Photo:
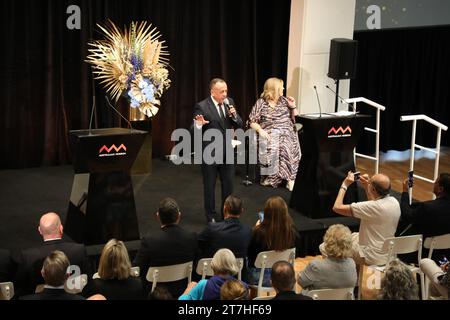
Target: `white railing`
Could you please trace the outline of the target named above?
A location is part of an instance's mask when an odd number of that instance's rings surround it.
[[[435,155],[435,162],[434,169],[433,180],[424,177],[419,175],[413,174],[413,177],[430,183],[434,183],[438,177],[439,163],[440,152],[441,136],[441,130],[447,131],[448,127],[445,125],[425,115],[421,114],[422,115],[415,115],[401,116],[399,121],[413,121],[412,134],[411,142],[410,165],[410,171],[414,172],[415,148],[429,152]],[[416,129],[418,120],[423,120],[437,127],[437,139],[436,146],[435,150],[419,145],[415,143],[416,137]],[[409,196],[410,204],[412,201],[412,188],[409,188]]]
[[[380,117],[381,113],[380,112],[386,110],[385,106],[379,104],[368,99],[361,97],[356,98],[346,99],[344,101],[349,104],[353,104],[353,112],[356,113],[356,102],[363,102],[377,109],[376,114],[376,129],[365,127],[364,130],[375,134],[375,140],[376,138],[375,147],[375,157],[355,152],[357,151],[355,146],[354,153],[354,161],[356,167],[356,156],[375,161],[375,174],[378,174],[379,170],[379,152],[380,130]]]

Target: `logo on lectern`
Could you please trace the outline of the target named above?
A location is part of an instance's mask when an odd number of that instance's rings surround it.
[[[350,126],[347,126],[344,130],[344,128],[340,126],[337,130],[335,127],[332,127],[328,132],[328,138],[333,138],[350,137],[352,134],[352,130]]]
[[[105,145],[102,146],[99,150],[99,157],[103,157],[120,156],[125,156],[127,153],[127,149],[125,145],[123,144],[121,144],[118,148],[114,143],[112,146],[108,147]]]

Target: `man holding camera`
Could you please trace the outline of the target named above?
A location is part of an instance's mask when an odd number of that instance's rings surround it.
[[[403,191],[401,199],[401,221],[402,225],[409,224],[408,229],[403,232],[403,234],[423,234],[424,239],[428,237],[441,235],[450,233],[450,173],[442,173],[434,183],[433,192],[436,196],[436,199],[424,202],[413,203],[411,206],[409,203],[408,189],[409,185],[407,178],[403,184]]]
[[[400,218],[400,206],[397,200],[389,194],[391,187],[390,178],[383,174],[376,174],[370,178],[367,174],[360,176],[359,180],[366,193],[368,200],[361,202],[349,204],[344,204],[343,200],[348,187],[355,182],[355,176],[353,172],[348,172],[347,176],[344,180],[340,188],[333,207],[333,211],[341,215],[358,218],[360,221],[359,233],[352,233],[353,241],[353,258],[356,264],[385,264],[387,257],[387,253],[382,250],[385,239],[390,237],[394,237],[398,222]],[[322,254],[326,255],[322,244],[320,247]]]

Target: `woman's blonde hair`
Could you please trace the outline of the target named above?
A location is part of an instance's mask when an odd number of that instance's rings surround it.
[[[126,279],[130,276],[131,265],[128,253],[126,248],[123,242],[115,239],[111,239],[103,248],[99,263],[98,274],[101,279],[117,279],[121,280]]]
[[[277,102],[279,98],[283,95],[283,80],[274,77],[266,80],[263,92],[260,97],[267,101],[269,100],[272,101]]]
[[[240,281],[236,279],[232,279],[228,280],[221,286],[220,291],[220,296],[221,300],[244,300],[248,299],[248,290],[246,286]]]
[[[219,249],[214,255],[211,261],[211,268],[214,272],[214,274],[219,274],[234,275],[239,272],[239,267],[235,256],[231,250],[227,249]]]
[[[347,258],[352,256],[352,238],[350,229],[348,227],[341,224],[336,224],[330,226],[323,237],[325,250],[329,257],[340,258]]]

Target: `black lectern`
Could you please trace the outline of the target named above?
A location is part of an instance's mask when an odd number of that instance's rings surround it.
[[[65,227],[65,232],[75,241],[89,245],[106,243],[109,239],[114,238],[125,241],[140,239],[132,182],[130,175],[130,170],[134,163],[144,141],[147,132],[138,130],[132,130],[120,128],[111,128],[109,129],[102,129],[70,131],[69,135],[73,154],[73,162],[75,174]]]
[[[370,116],[362,115],[340,116],[329,114],[322,114],[322,118],[317,115],[305,115],[297,117],[297,122],[303,124],[303,129],[299,132],[299,137],[302,155],[294,187],[289,206],[296,209],[301,213],[312,218],[320,218],[337,216],[331,211],[340,186],[348,171],[355,169],[353,151]],[[354,183],[346,193],[345,203],[358,201],[358,192]]]

